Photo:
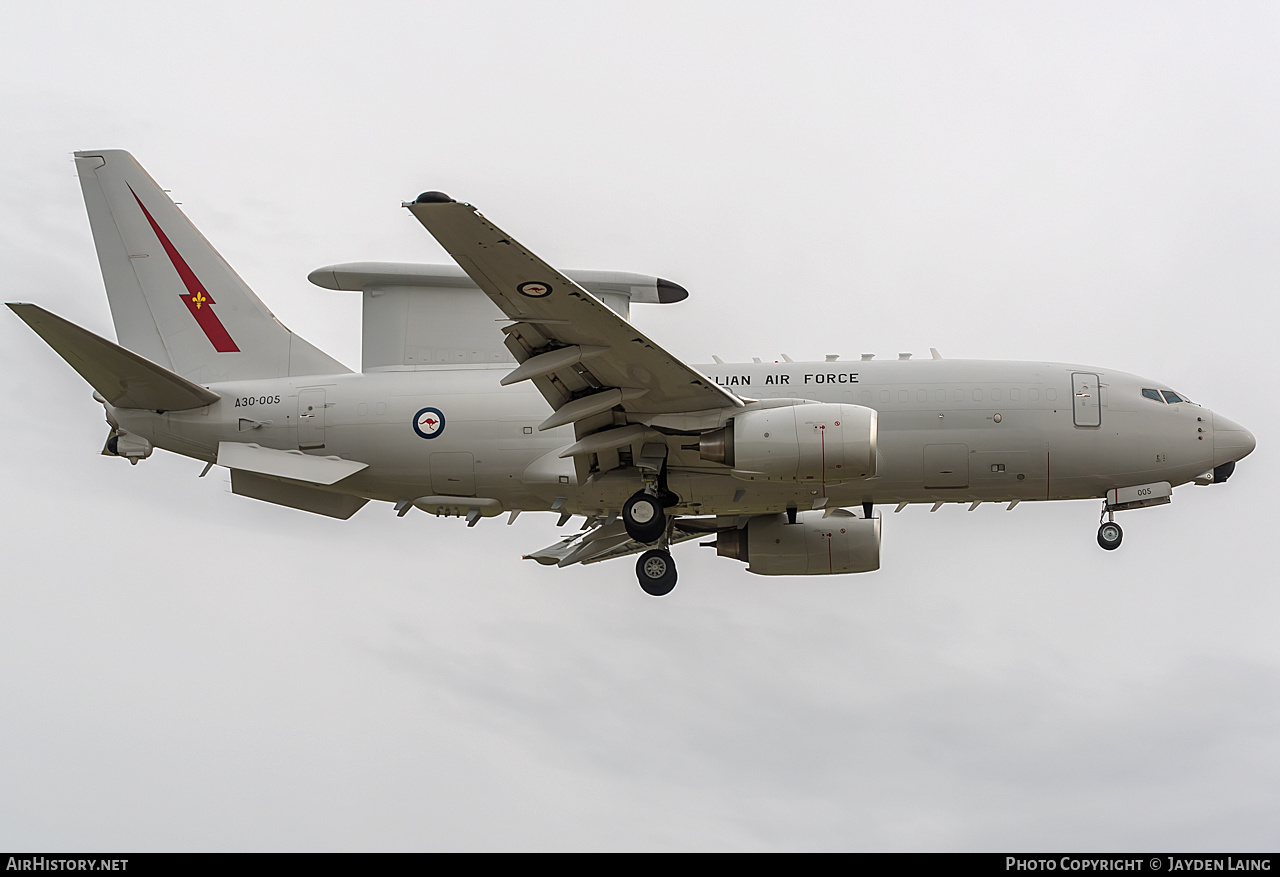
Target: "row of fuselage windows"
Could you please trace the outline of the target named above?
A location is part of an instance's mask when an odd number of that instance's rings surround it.
[[[876,391],[864,389],[860,395],[860,403],[864,405],[899,403],[910,403],[913,396],[917,403],[929,403],[931,394],[934,403],[963,403],[967,401],[980,402],[1026,401],[1037,402],[1041,401],[1041,390],[1035,387],[1024,389],[1016,387],[1002,388],[978,389],[957,388],[949,390],[939,388],[931,392],[923,387],[912,391],[905,389],[893,391],[886,389]],[[1058,400],[1055,388],[1045,388],[1043,395],[1044,399],[1051,402]],[[854,401],[854,393],[846,393],[846,401]]]
[[[1145,388],[1141,392],[1143,397],[1153,400],[1157,402],[1172,404],[1182,402],[1190,402],[1190,400],[1175,393],[1169,390],[1161,390]]]

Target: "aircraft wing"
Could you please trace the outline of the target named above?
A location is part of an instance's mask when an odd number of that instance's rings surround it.
[[[540,259],[478,213],[475,208],[432,191],[405,205],[513,323],[502,330],[508,334],[507,346],[521,364],[501,382],[505,385],[531,379],[556,411],[538,427],[543,430],[575,422],[578,438],[614,423],[609,412],[619,406],[629,414],[666,414],[743,406],[743,401],[656,344],[588,291]]]

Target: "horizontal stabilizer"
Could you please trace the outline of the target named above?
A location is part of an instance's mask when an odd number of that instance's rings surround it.
[[[218,401],[219,395],[115,343],[86,330],[31,303],[7,303],[8,307],[22,319],[113,407],[171,411],[177,411],[203,407]]]
[[[217,464],[228,468],[323,485],[331,485],[366,468],[368,464],[332,456],[322,457],[305,454],[297,450],[277,450],[250,443],[219,442]]]

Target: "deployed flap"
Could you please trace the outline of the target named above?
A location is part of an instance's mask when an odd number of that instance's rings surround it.
[[[588,564],[639,553],[648,549],[653,545],[640,543],[629,538],[621,521],[610,524],[598,523],[587,530],[567,537],[559,542],[523,556],[523,559],[534,560],[543,565],[569,566],[577,563]],[[705,532],[686,530],[678,520],[671,535],[670,544],[674,545],[702,536]]]
[[[329,486],[366,468],[368,464],[332,456],[324,457],[309,455],[297,450],[280,450],[267,448],[251,443],[219,442],[217,464],[235,470],[242,470]]]
[[[650,544],[640,543],[629,539],[624,542],[613,545],[609,549],[598,552],[593,552],[590,556],[579,560],[584,564],[590,564],[640,553],[654,547]],[[669,544],[673,545],[685,542],[706,535],[702,533],[685,531],[677,524],[671,536]]]
[[[533,380],[555,410],[598,393],[624,391],[617,400],[604,409],[620,406],[628,413],[651,414],[713,409],[745,404],[740,399],[661,348],[581,286],[537,257],[476,212],[474,207],[452,201],[440,193],[424,193],[416,202],[405,205],[514,324],[505,328],[509,336],[507,346],[520,362],[563,346],[608,347],[608,352]],[[596,406],[582,402],[573,420],[585,420],[603,412]]]
[[[7,303],[9,307],[84,378],[108,403],[116,407],[169,411],[185,410],[209,405],[218,400],[219,395],[137,354],[32,304],[24,303]]]
[[[231,473],[232,492],[237,495],[245,496],[267,502],[342,520],[348,519],[368,502],[366,498],[337,493],[306,485],[280,481],[270,477],[233,469]]]

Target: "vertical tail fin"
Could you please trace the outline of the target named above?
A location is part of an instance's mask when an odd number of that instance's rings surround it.
[[[315,374],[346,373],[350,370],[282,325],[130,154],[119,150],[97,150],[74,154],[119,344],[197,383]]]

